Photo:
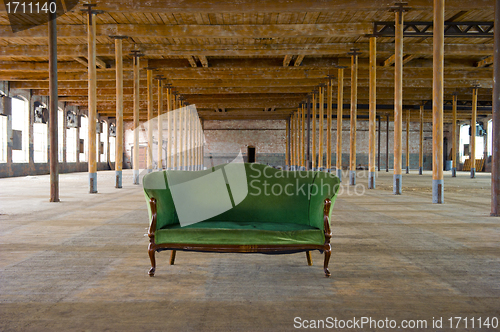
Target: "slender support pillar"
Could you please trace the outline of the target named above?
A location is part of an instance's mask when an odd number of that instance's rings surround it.
[[[356,185],[356,155],[357,121],[357,90],[358,68],[358,54],[356,50],[352,50],[351,55],[351,99],[350,122],[350,170],[349,174],[350,178],[349,185]]]
[[[445,0],[434,0],[434,18],[433,41],[433,179],[432,183],[433,203],[441,204],[444,203],[443,152],[443,118],[444,68],[444,28]]]
[[[163,78],[159,76],[157,77],[158,83],[158,143],[157,158],[158,162],[157,169],[160,170],[164,169],[163,164],[163,123],[165,122],[165,118],[163,108]]]
[[[493,100],[492,125],[492,174],[491,172],[492,179],[491,188],[492,192],[491,207],[491,216],[500,216],[500,24],[495,24],[494,29],[494,71]],[[500,22],[500,0],[495,0],[495,22]]]
[[[376,170],[375,165],[376,143],[376,37],[370,37],[369,46],[369,166],[368,189],[375,189],[376,185]]]
[[[185,113],[180,103],[181,102],[179,99],[179,108],[180,110],[178,127],[179,133],[179,141],[180,145],[179,152],[179,168],[180,170],[184,170],[185,163],[184,159],[185,151],[185,136],[184,138],[185,130],[185,122],[184,124]]]
[[[343,105],[343,86],[344,72],[344,68],[338,68],[338,86],[337,109],[337,138],[336,161],[336,166],[337,176],[342,182],[342,127]]]
[[[49,117],[50,157],[50,202],[59,202],[59,194],[58,143],[58,94],[57,71],[57,34],[56,13],[49,13],[48,29],[49,45],[49,87],[50,101],[49,109],[50,113]],[[51,0],[49,3],[55,3],[55,0]]]
[[[404,12],[400,10],[395,12],[396,19],[395,22],[395,89],[394,112],[394,165],[393,188],[393,193],[399,196],[402,192],[402,121],[403,113],[402,115],[403,88],[402,90],[403,82],[403,20]]]
[[[458,97],[456,93],[454,93],[453,96],[452,117],[452,177],[456,177],[457,155],[458,138],[457,137],[457,103]]]
[[[97,177],[96,132],[97,111],[96,106],[96,95],[97,89],[96,81],[97,77],[96,72],[96,24],[95,15],[92,11],[91,7],[89,5],[88,24],[88,78],[88,137],[89,141],[88,146],[88,162],[89,184],[89,193],[97,193]]]
[[[378,116],[378,139],[377,158],[377,166],[379,173],[381,169],[381,118],[382,117]]]
[[[294,160],[293,164],[294,166],[294,170],[298,170],[299,166],[298,167],[299,157],[299,137],[298,132],[299,134],[298,127],[298,121],[299,115],[298,111],[293,114],[294,130],[293,130],[294,150]]]
[[[423,121],[424,105],[420,105],[420,114],[419,112],[420,119],[419,138],[419,175],[422,175],[423,173]]]
[[[316,127],[317,121],[317,103],[316,92],[313,92],[312,101],[313,105],[312,124],[312,170],[315,171],[317,170],[317,165],[316,160],[317,162],[316,147],[316,139],[317,131]]]
[[[286,170],[289,170],[291,165],[290,164],[290,159],[291,161],[290,154],[290,121],[291,123],[290,119],[287,119],[286,122],[286,149],[285,156],[286,166]]]
[[[171,143],[172,153],[171,155],[172,159],[172,169],[177,170],[178,168],[178,153],[179,149],[178,148],[179,136],[177,128],[178,126],[178,115],[179,111],[177,109],[176,98],[176,94],[172,93],[172,103],[173,107],[172,116],[172,134],[171,132],[172,138],[172,145]]]
[[[167,135],[166,133],[167,141],[167,149],[166,164],[167,170],[171,170],[172,168],[172,116],[173,112],[170,111],[172,111],[171,94],[171,89],[168,85],[167,83],[167,87],[166,91],[167,95],[166,97],[167,103]]]
[[[307,170],[311,170],[311,157],[310,146],[311,126],[311,99],[309,95],[308,94],[307,101],[307,147],[306,151],[307,159],[306,164]]]
[[[324,137],[324,87],[322,84],[319,88],[319,129],[319,133],[318,137],[319,141],[318,154],[318,170],[323,170],[324,165],[323,161],[324,155],[323,157]]]
[[[330,77],[328,82],[327,89],[327,133],[326,138],[327,142],[326,151],[326,169],[329,173],[330,172],[332,171],[331,162],[332,155],[331,150],[332,152],[331,143],[332,118],[332,82],[333,84],[331,77]]]
[[[123,58],[122,41],[124,37],[115,36],[115,52],[116,74],[116,128],[115,151],[115,188],[122,188],[122,179],[123,157],[123,144],[124,136],[123,113]]]
[[[148,114],[147,112],[148,126],[148,136],[147,159],[147,172],[151,174],[153,167],[153,117],[154,119],[153,110],[153,73],[151,69],[147,69],[147,108]]]
[[[409,174],[410,160],[410,110],[407,110],[406,119],[406,164],[406,174]]]
[[[291,170],[295,170],[296,169],[295,160],[296,149],[295,146],[295,114],[292,114],[290,118],[290,128],[291,134],[290,138],[291,142]]]
[[[139,148],[139,118],[140,100],[139,83],[140,85],[139,66],[139,56],[136,55],[132,58],[134,59],[133,67],[134,79],[133,116],[134,141],[133,148],[133,184],[138,185],[139,183]]]
[[[301,170],[305,170],[306,169],[305,150],[305,107],[303,102],[301,105],[301,131],[300,142],[301,140],[300,157],[301,155],[300,162]]]
[[[389,124],[390,126],[389,118],[389,114],[386,114],[386,172],[389,172]]]
[[[476,133],[477,111],[477,101],[478,87],[474,87],[472,91],[473,94],[472,99],[472,112],[470,128],[470,158],[471,166],[470,177],[475,179],[475,167],[476,161],[475,163],[476,157],[475,149],[476,143]]]

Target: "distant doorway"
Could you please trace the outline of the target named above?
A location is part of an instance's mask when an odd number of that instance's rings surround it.
[[[255,163],[256,159],[256,148],[253,146],[248,146],[247,150],[248,162],[249,163]]]

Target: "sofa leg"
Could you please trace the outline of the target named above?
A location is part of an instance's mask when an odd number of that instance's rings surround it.
[[[312,256],[311,258],[311,253],[310,251],[306,251],[306,255],[307,261],[309,266],[312,266],[313,265]]]
[[[151,266],[152,266],[148,273],[148,274],[150,277],[154,277],[155,270],[156,266],[155,255],[155,249],[154,251],[151,247],[148,249],[148,253],[151,261]]]
[[[174,265],[175,261],[176,254],[176,250],[172,250],[171,252],[170,261],[170,265]]]
[[[327,246],[327,248],[324,252],[324,268],[325,276],[327,277],[331,276],[331,274],[328,268],[328,266],[331,254],[331,247],[329,243]]]

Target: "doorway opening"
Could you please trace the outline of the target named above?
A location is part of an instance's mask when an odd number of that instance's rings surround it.
[[[248,162],[249,163],[255,163],[256,159],[256,148],[253,146],[248,146],[247,150]]]

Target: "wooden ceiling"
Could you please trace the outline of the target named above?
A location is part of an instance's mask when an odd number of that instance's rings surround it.
[[[354,47],[360,50],[358,104],[368,104],[368,34],[372,34],[374,21],[394,21],[394,13],[389,11],[395,1],[349,0],[324,1],[278,0],[250,1],[171,0],[107,1],[93,1],[104,13],[97,15],[98,96],[97,107],[99,115],[113,117],[115,113],[114,41],[110,35],[125,35],[130,38],[124,40],[124,112],[126,121],[132,120],[132,63],[130,51],[137,49],[146,55],[141,60],[141,67],[155,67],[154,74],[163,74],[188,103],[195,104],[201,117],[207,119],[286,119],[318,84],[326,82],[326,75],[334,75],[334,101],[336,105],[337,66],[345,66],[344,103],[350,103],[350,59],[347,53]],[[0,10],[0,80],[9,81],[11,89],[32,89],[34,94],[48,95],[48,63],[47,26],[43,25],[15,33],[10,29],[8,17],[1,2]],[[480,85],[479,102],[491,102],[493,38],[451,38],[445,38],[445,100],[452,100],[452,93],[458,93],[459,101],[469,101],[473,98],[470,89],[475,83]],[[81,12],[83,2],[58,19],[58,75],[60,100],[85,109],[87,105],[87,55],[86,14]],[[409,106],[432,100],[432,38],[404,38],[404,51],[408,61],[404,64],[404,104]],[[377,103],[387,113],[393,103],[394,69],[390,62],[394,52],[394,37],[378,37],[377,44]],[[445,20],[458,22],[493,21],[494,0],[447,0]],[[405,14],[405,21],[433,21],[432,0],[409,0],[411,10]],[[141,69],[141,119],[146,120],[146,71]],[[465,119],[470,112],[464,109],[459,116]],[[479,114],[488,114],[480,108]]]

